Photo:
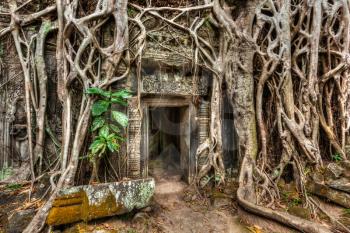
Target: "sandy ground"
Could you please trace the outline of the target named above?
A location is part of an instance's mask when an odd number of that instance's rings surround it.
[[[181,176],[174,170],[170,167],[165,168],[157,167],[152,174],[156,181],[156,188],[154,197],[150,207],[128,215],[99,220],[88,224],[80,223],[61,230],[68,233],[73,232],[93,232],[97,233],[110,232],[126,233],[147,232],[186,233],[239,233],[260,232],[262,231],[256,231],[252,228],[240,223],[236,210],[230,199],[218,204],[221,207],[215,207],[205,202],[194,189],[189,188],[187,184],[181,180]]]
[[[251,232],[244,225],[240,223],[238,217],[233,215],[227,208],[231,206],[227,206],[224,208],[219,208],[219,209],[197,205],[184,201],[184,195],[187,185],[174,177],[174,178],[167,179],[159,182],[156,186],[155,200],[157,200],[157,204],[160,205],[163,210],[155,217],[155,221],[159,224],[164,232],[177,232],[190,233],[209,232],[238,233]]]

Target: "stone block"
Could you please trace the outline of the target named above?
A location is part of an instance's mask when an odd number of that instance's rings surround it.
[[[124,214],[136,209],[141,209],[147,207],[154,193],[155,186],[155,182],[153,178],[147,178],[149,179],[144,179],[125,181],[113,183],[107,183],[91,185],[78,186],[62,190],[58,194],[54,202],[47,218],[47,224],[53,226],[67,224],[79,221],[87,221],[104,217]]]

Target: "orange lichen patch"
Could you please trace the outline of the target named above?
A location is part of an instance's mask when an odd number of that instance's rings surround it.
[[[112,216],[118,214],[125,213],[125,208],[122,208],[122,206],[118,205],[116,200],[112,193],[108,193],[110,194],[102,201],[95,205],[91,205],[86,194],[84,196],[82,206],[82,220],[87,221],[94,219],[108,216]]]
[[[57,207],[67,206],[72,205],[82,204],[84,195],[84,192],[79,192],[77,193],[71,194],[60,197],[55,199],[52,206]]]
[[[154,192],[154,188],[155,184],[153,179],[146,179],[144,180],[139,180],[93,185],[72,187],[71,189],[66,190],[62,190],[54,201],[47,220],[47,224],[55,226],[65,224],[71,223],[83,220],[88,221],[94,219],[126,213],[135,208],[143,208],[148,205],[150,199]]]
[[[47,224],[50,225],[54,226],[59,225],[66,224],[79,221],[81,220],[81,205],[72,205],[70,206],[58,207],[54,207],[51,209],[47,218]]]

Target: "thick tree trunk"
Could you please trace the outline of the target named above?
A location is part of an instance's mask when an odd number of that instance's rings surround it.
[[[45,135],[45,122],[47,102],[47,85],[48,79],[46,70],[45,57],[44,50],[45,52],[45,46],[46,38],[49,32],[53,30],[55,26],[48,20],[43,20],[42,24],[36,39],[37,40],[35,54],[35,62],[36,72],[38,83],[39,88],[36,106],[36,124],[37,126],[35,147],[34,148],[34,152],[35,156],[39,159],[39,174],[41,173],[43,156],[44,151]]]
[[[208,162],[199,173],[199,179],[213,170],[220,178],[220,183],[224,183],[225,171],[223,157],[221,123],[222,87],[225,83],[234,112],[240,162],[239,183],[237,194],[239,204],[250,212],[272,219],[305,232],[329,232],[329,230],[310,222],[266,207],[277,207],[279,195],[278,180],[283,179],[287,164],[293,165],[293,178],[306,206],[316,206],[305,190],[306,169],[322,170],[323,161],[331,157],[338,160],[346,160],[346,139],[350,125],[348,80],[350,63],[349,52],[349,3],[345,0],[324,2],[320,0],[266,0],[234,1],[206,0],[204,5],[195,5],[187,7],[153,7],[151,3],[147,5],[140,2],[130,4],[125,0],[99,0],[97,4],[91,3],[93,9],[83,9],[81,0],[57,0],[55,5],[25,16],[21,15],[15,0],[9,0],[11,24],[0,32],[0,37],[11,32],[24,75],[27,128],[30,165],[22,172],[35,178],[34,170],[37,158],[43,159],[45,136],[45,116],[47,105],[47,92],[48,78],[45,65],[45,46],[48,33],[58,27],[56,50],[57,68],[57,94],[62,103],[62,148],[60,166],[60,178],[49,200],[36,216],[25,232],[37,232],[43,227],[47,212],[51,206],[51,202],[60,188],[73,185],[85,139],[88,134],[91,109],[94,99],[85,95],[81,98],[80,110],[75,123],[75,85],[79,82],[82,92],[91,87],[106,88],[127,76],[131,65],[136,66],[138,84],[141,89],[142,53],[147,41],[147,25],[142,24],[152,18],[162,22],[189,36],[192,40],[194,74],[201,65],[214,74],[211,99],[210,135],[198,148],[198,153],[208,150]],[[141,134],[137,134],[130,148],[130,169],[135,177],[139,176]],[[29,42],[24,26],[35,23],[42,22],[35,39]],[[108,46],[101,36],[103,28],[108,25],[113,33],[113,40]],[[348,197],[340,190],[334,191],[322,182],[322,187],[329,190],[328,198],[335,196]],[[141,90],[139,88],[134,110],[142,116],[140,109]],[[215,42],[202,35],[208,30],[212,32]],[[32,109],[35,109],[36,125],[32,124]],[[129,47],[129,29],[133,38]],[[38,4],[29,0],[25,5]],[[57,19],[57,25],[48,19]],[[319,150],[329,146],[329,151]],[[41,161],[37,170],[41,172]],[[134,27],[128,28],[129,21]],[[195,15],[192,21],[188,19]]]
[[[30,173],[33,182],[35,178],[34,167],[34,161],[36,161],[36,158],[33,152],[33,144],[32,125],[31,90],[31,85],[29,65],[29,59],[28,54],[24,54],[22,48],[20,36],[20,26],[17,24],[16,19],[17,16],[16,13],[17,4],[15,0],[9,0],[9,5],[12,16],[11,19],[11,26],[13,27],[12,34],[17,52],[22,67],[24,78],[25,94],[25,98],[27,125],[28,148],[30,161],[30,167],[25,167],[26,169],[22,171],[26,178]],[[27,50],[29,50],[28,42],[25,46],[27,47]]]

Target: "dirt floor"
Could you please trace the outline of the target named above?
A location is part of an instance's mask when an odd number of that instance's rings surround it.
[[[103,233],[135,233],[142,232],[149,233],[157,232],[174,233],[208,233],[212,232],[219,233],[268,233],[272,232],[281,233],[297,232],[272,222],[247,213],[237,207],[234,196],[229,195],[235,192],[231,190],[235,185],[228,186],[228,190],[211,191],[209,196],[203,197],[197,189],[187,184],[181,180],[181,176],[170,167],[162,169],[154,169],[152,175],[156,180],[156,188],[153,200],[150,206],[142,210],[137,211],[121,216],[117,216],[98,220],[87,223],[82,222],[52,229],[45,232],[64,233],[82,233],[86,232]],[[28,199],[29,186],[16,186],[18,187],[4,186],[0,188],[0,232],[8,232],[15,233],[20,232],[26,225],[35,213],[35,209],[42,204],[39,200],[45,194],[46,186],[42,183],[37,185],[33,193],[31,203]],[[162,163],[156,162],[154,166],[157,166]]]
[[[204,193],[212,193],[205,197],[194,187],[182,181],[181,176],[174,166],[170,166],[164,167],[162,162],[155,160],[151,167],[151,172],[156,181],[156,187],[155,194],[150,206],[142,210],[137,211],[121,216],[117,216],[84,223],[83,222],[50,229],[50,232],[59,233],[81,233],[85,232],[106,233],[136,233],[140,232],[189,233],[202,233],[206,232],[225,233],[235,233],[292,232],[283,230],[283,228],[273,228],[277,231],[263,231],[259,226],[250,226],[245,222],[254,222],[257,218],[244,213],[245,219],[243,222],[238,216],[238,210],[234,200],[234,196],[232,196],[234,185],[228,186],[228,190],[220,190],[218,191],[208,190]],[[45,196],[47,190],[44,181],[36,185],[33,191],[31,201],[28,200],[30,186],[12,186],[7,185],[0,187],[0,232],[4,232],[17,233],[21,232],[35,214],[35,209],[42,205],[41,197]],[[260,223],[266,227],[271,224],[263,220]]]
[[[94,222],[75,224],[60,230],[66,233],[77,232],[94,232],[98,233],[107,232],[129,233],[144,232],[189,233],[201,233],[205,232],[228,233],[242,233],[257,232],[254,227],[250,227],[240,222],[240,220],[237,216],[236,208],[231,197],[221,197],[214,201],[210,202],[208,198],[203,197],[193,188],[181,180],[181,175],[179,175],[173,167],[162,167],[161,161],[155,161],[152,166],[158,166],[156,169],[152,168],[152,175],[156,180],[156,188],[154,197],[151,206],[140,211],[122,216],[99,220]]]
[[[209,232],[240,233],[251,232],[249,227],[241,223],[238,217],[235,205],[231,196],[221,196],[212,201],[207,197],[202,197],[198,191],[181,180],[181,175],[177,172],[175,167],[163,167],[163,163],[159,161],[153,163],[154,169],[152,175],[156,180],[156,188],[154,197],[150,206],[140,211],[137,211],[121,216],[112,217],[86,223],[77,223],[66,226],[51,229],[51,231],[56,233],[61,232],[69,233],[78,232],[94,232],[98,233],[109,232],[127,233],[146,232],[174,232],[195,233]],[[41,197],[45,197],[47,188],[44,181],[36,184],[31,196],[31,202],[28,198],[30,189],[30,185],[2,185],[0,188],[0,232],[4,232],[17,233],[21,232],[35,214],[35,209],[42,205]]]

